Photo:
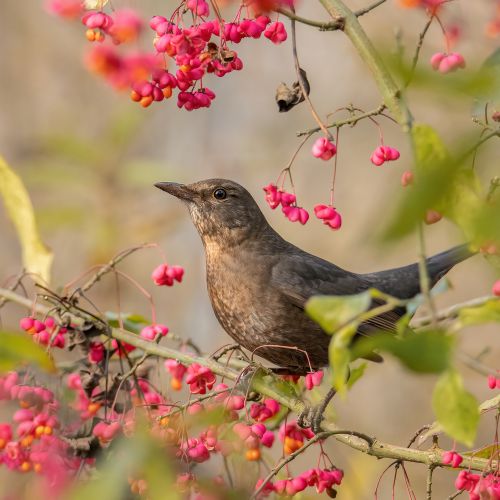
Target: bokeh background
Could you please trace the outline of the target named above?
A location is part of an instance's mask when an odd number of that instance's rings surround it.
[[[155,288],[148,276],[162,258],[156,249],[141,250],[119,266],[153,293],[159,319],[180,335],[191,338],[207,352],[230,341],[215,320],[206,294],[203,248],[183,206],[151,186],[157,181],[190,182],[209,177],[227,177],[245,185],[262,207],[271,224],[287,239],[308,251],[359,273],[410,263],[417,259],[417,241],[412,237],[391,246],[379,244],[378,235],[393,212],[400,188],[400,174],[411,165],[406,140],[396,125],[381,117],[386,143],[401,150],[400,161],[376,168],[368,160],[378,141],[377,128],[367,119],[353,128],[341,129],[335,204],[344,217],[342,231],[331,232],[314,219],[304,227],[289,222],[277,211],[272,213],[264,203],[262,186],[274,180],[288,161],[299,141],[295,132],[315,126],[305,104],[280,115],[273,98],[278,83],[295,81],[290,40],[277,47],[265,39],[240,44],[238,51],[245,64],[244,70],[207,83],[218,95],[211,108],[190,113],[178,109],[172,99],[144,110],[86,70],[81,62],[88,44],[79,23],[67,23],[45,13],[41,2],[4,0],[0,7],[0,152],[22,177],[32,196],[43,238],[55,253],[52,285],[61,287],[97,264],[104,263],[121,250],[146,242],[157,242],[171,263],[186,267],[184,283],[171,289]],[[389,358],[381,365],[370,365],[367,374],[344,399],[334,403],[340,426],[361,431],[392,443],[405,445],[418,428],[433,420],[429,396],[436,378],[411,375]],[[323,32],[298,24],[299,57],[312,85],[311,97],[322,117],[350,103],[367,110],[377,107],[381,101],[372,79],[342,32]],[[407,97],[416,120],[433,124],[453,148],[453,138],[473,129],[470,117],[472,96],[455,97],[411,88]],[[484,27],[497,8],[494,0],[478,0],[474,2],[454,2],[446,8],[445,22],[461,26],[462,36],[457,46],[473,72],[499,43],[484,35]],[[382,50],[395,50],[397,36],[410,58],[426,19],[422,11],[403,9],[393,0],[388,0],[382,7],[362,18],[362,24]],[[328,446],[332,457],[347,473],[339,494],[340,499],[372,499],[377,479],[389,462],[366,457],[332,441]],[[440,307],[489,293],[495,275],[481,257],[474,257],[448,274],[452,287],[437,299]],[[331,165],[313,158],[307,145],[299,155],[293,169],[299,202],[307,208],[328,201]],[[488,348],[482,360],[493,367],[500,354],[499,328],[467,329],[460,336],[460,349],[474,356]],[[20,249],[11,223],[0,208],[0,282],[4,282],[21,270]],[[425,230],[429,254],[461,242],[461,233],[445,220]],[[167,15],[176,7],[170,0],[115,0],[114,7],[129,6],[139,9],[147,18],[154,14]],[[120,287],[121,309],[150,315],[149,303],[135,289],[124,281]],[[117,310],[115,280],[109,276],[90,295],[101,310]],[[498,148],[488,143],[480,150],[477,160],[480,175],[485,181],[498,171]],[[434,23],[423,47],[421,64],[426,64],[431,54],[445,49],[442,34]],[[462,366],[468,388],[482,401],[490,396],[484,378]],[[435,499],[452,494],[455,474],[441,469],[435,476]],[[418,498],[424,498],[425,466],[407,466]],[[313,19],[328,19],[318,2],[303,1],[298,12]],[[13,306],[2,310],[2,325],[14,326],[22,311]],[[493,417],[485,416],[478,442],[491,438]],[[390,498],[391,474],[383,478],[378,498]],[[406,490],[400,474],[396,498],[407,498]],[[360,8],[367,2],[350,0],[349,7]]]

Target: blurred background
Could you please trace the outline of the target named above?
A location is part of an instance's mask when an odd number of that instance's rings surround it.
[[[333,233],[313,219],[304,227],[288,222],[279,211],[272,212],[265,204],[261,187],[276,179],[299,143],[296,132],[316,125],[304,103],[288,113],[279,114],[274,100],[275,90],[281,81],[291,84],[295,79],[290,40],[277,47],[265,39],[243,43],[237,48],[245,69],[206,83],[218,95],[210,108],[189,113],[176,107],[174,99],[143,109],[85,69],[82,60],[88,46],[82,25],[49,16],[38,1],[2,1],[0,20],[0,152],[24,180],[32,197],[43,239],[55,254],[52,287],[61,287],[95,265],[105,263],[119,251],[146,242],[158,242],[169,263],[186,267],[183,286],[156,289],[150,279],[151,270],[163,260],[157,249],[144,249],[125,260],[119,267],[153,293],[159,319],[181,336],[190,337],[206,352],[231,341],[217,324],[206,294],[203,248],[183,206],[151,186],[158,181],[190,182],[211,177],[227,177],[244,185],[256,198],[273,227],[294,244],[352,271],[367,272],[409,263],[417,259],[417,241],[412,237],[391,246],[379,244],[377,237],[394,210],[403,170],[411,168],[407,140],[396,125],[381,117],[385,143],[401,150],[401,160],[375,168],[368,159],[378,143],[378,129],[367,119],[353,128],[343,128],[340,132],[335,203],[343,218],[343,229]],[[421,426],[434,420],[429,399],[435,378],[411,375],[389,358],[381,365],[370,365],[367,374],[344,399],[335,402],[339,425],[373,435],[384,441],[404,445]],[[376,87],[348,40],[341,32],[323,32],[298,24],[297,29],[299,56],[311,84],[311,97],[322,117],[349,103],[369,111],[381,103]],[[496,0],[479,0],[475,2],[454,2],[446,7],[445,24],[461,26],[461,36],[456,48],[463,54],[472,72],[499,44],[484,34],[486,24],[495,15]],[[473,129],[470,116],[473,99],[411,89],[407,97],[416,120],[432,124],[448,141]],[[388,0],[382,7],[362,18],[362,24],[378,46],[395,51],[397,34],[410,59],[426,17],[420,9],[403,9],[393,0]],[[389,462],[366,457],[332,441],[328,451],[346,474],[339,496],[343,499],[372,499],[377,479]],[[328,203],[331,163],[313,159],[309,142],[299,155],[292,169],[299,203],[310,210],[315,203]],[[452,288],[437,299],[440,307],[490,293],[494,273],[481,257],[474,257],[449,273]],[[0,283],[5,283],[22,268],[17,237],[4,211],[0,209]],[[500,354],[499,328],[467,329],[461,335],[459,348],[475,356],[489,346],[483,362],[494,366]],[[445,220],[425,229],[429,254],[462,242],[460,232]],[[177,5],[167,0],[115,0],[114,7],[130,6],[139,9],[146,19],[155,14],[168,16]],[[125,281],[120,286],[122,310],[150,315],[149,302]],[[115,280],[108,276],[90,295],[102,310],[117,310]],[[485,183],[498,169],[498,150],[489,142],[478,153],[477,164]],[[432,53],[446,49],[437,23],[433,25],[422,49],[421,65],[426,65]],[[435,499],[451,495],[456,474],[442,469],[435,474]],[[490,395],[484,378],[463,367],[467,387],[482,401]],[[424,497],[426,468],[407,466],[418,499]],[[308,18],[328,20],[319,2],[302,2],[298,12]],[[2,309],[2,325],[15,326],[22,311],[13,306]],[[484,416],[478,443],[491,438],[493,416]],[[392,473],[382,480],[378,498],[390,498]],[[406,498],[406,489],[400,475],[396,498]],[[368,2],[349,0],[349,7],[361,8]],[[152,39],[147,32],[145,45]]]

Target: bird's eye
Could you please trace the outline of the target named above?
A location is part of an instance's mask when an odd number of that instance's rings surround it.
[[[225,190],[221,188],[217,188],[213,193],[214,198],[215,198],[218,200],[222,200],[226,198],[227,196],[227,194]]]

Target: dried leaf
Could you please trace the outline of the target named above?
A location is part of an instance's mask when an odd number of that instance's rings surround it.
[[[276,101],[280,112],[286,112],[290,110],[298,104],[305,100],[305,98],[303,94],[298,81],[295,81],[292,85],[291,90],[285,83],[281,83],[278,87],[276,93]],[[308,81],[306,72],[302,69],[300,70],[301,79],[308,96],[310,92],[310,85]]]
[[[38,232],[33,207],[27,191],[21,179],[8,165],[2,157],[0,157],[0,195],[3,199],[7,212],[15,227],[21,244],[23,264],[27,271],[39,277],[48,284],[50,277],[50,271],[53,258],[53,254],[43,243]]]

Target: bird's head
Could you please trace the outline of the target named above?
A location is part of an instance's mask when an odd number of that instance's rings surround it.
[[[176,197],[185,203],[188,207],[192,220],[205,244],[210,243],[222,243],[229,246],[239,244],[249,237],[257,234],[268,224],[256,202],[247,190],[235,182],[223,179],[209,179],[186,185],[169,182],[159,182],[154,185],[160,189]]]

